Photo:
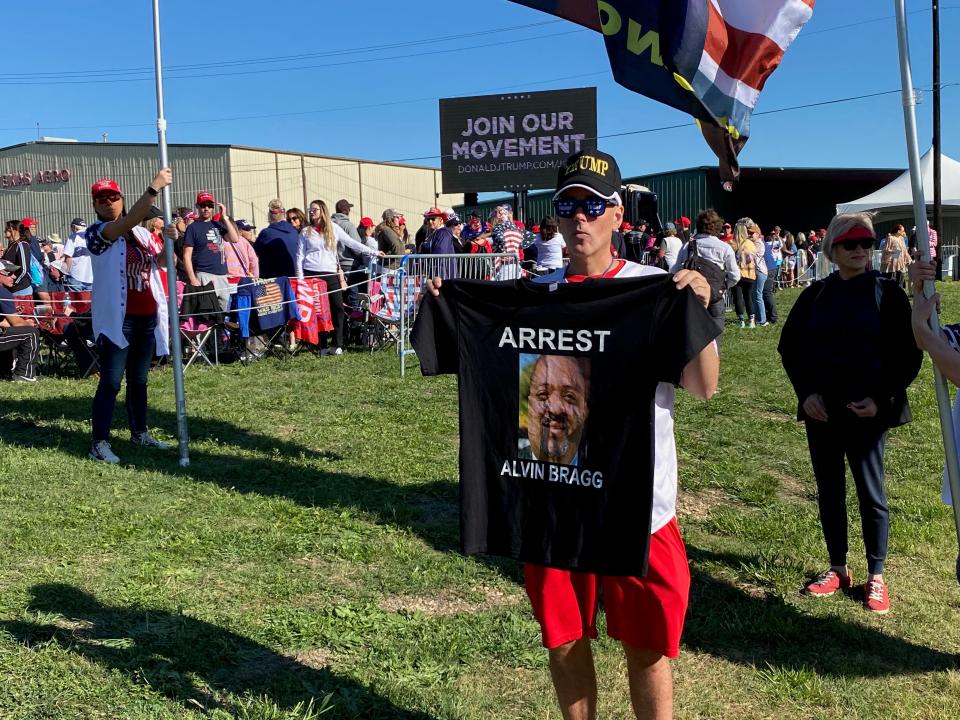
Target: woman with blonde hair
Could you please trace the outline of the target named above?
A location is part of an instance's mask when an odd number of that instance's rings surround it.
[[[334,342],[332,349],[327,349],[329,333],[323,333],[320,340],[321,354],[342,355],[345,318],[342,293],[346,283],[338,261],[338,246],[344,246],[358,253],[370,256],[384,255],[350,237],[341,227],[332,221],[327,205],[321,200],[313,200],[309,206],[309,222],[300,233],[296,257],[296,273],[298,278],[316,277],[325,281],[332,315]]]
[[[887,237],[881,256],[881,271],[884,277],[894,280],[898,285],[903,286],[904,272],[913,261],[907,249],[905,240],[906,236],[904,226],[898,224]]]
[[[901,287],[868,268],[876,241],[872,222],[868,214],[845,214],[832,219],[821,250],[839,269],[811,285],[800,294],[785,323],[778,350],[798,399],[798,420],[804,421],[818,494],[820,520],[829,556],[829,568],[807,584],[802,591],[811,597],[825,597],[854,585],[847,563],[846,465],[849,461],[859,502],[868,576],[864,594],[865,609],[875,613],[887,613],[890,603],[883,573],[889,534],[889,514],[884,488],[884,454],[887,431],[912,420],[906,390],[919,372],[922,356],[913,340],[910,303]]]
[[[757,271],[755,259],[757,248],[752,238],[752,232],[760,232],[756,224],[749,218],[742,218],[735,223],[734,236],[731,246],[734,251],[740,272],[740,280],[731,288],[737,314],[741,328],[756,326],[754,299],[754,287],[757,276]]]

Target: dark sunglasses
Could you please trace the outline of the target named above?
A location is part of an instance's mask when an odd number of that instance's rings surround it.
[[[213,203],[202,203],[198,205],[198,208],[202,208],[200,209],[206,208],[211,209],[215,208]]]
[[[869,249],[873,247],[875,243],[874,238],[864,238],[860,239],[856,239],[844,240],[836,243],[848,252],[851,252],[858,248],[865,249]]]
[[[572,218],[576,213],[578,209],[582,209],[585,215],[590,218],[596,218],[601,216],[610,205],[607,200],[600,198],[572,199],[562,198],[554,201],[554,207],[557,215],[562,218],[567,219]]]

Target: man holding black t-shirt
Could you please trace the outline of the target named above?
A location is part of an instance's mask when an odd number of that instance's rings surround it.
[[[219,220],[213,220],[215,202],[213,194],[208,191],[199,191],[195,202],[200,218],[187,227],[183,243],[183,257],[186,274],[190,285],[201,287],[209,283],[214,284],[222,309],[226,312],[229,303],[230,287],[227,277],[227,267],[223,242],[238,243],[239,236],[234,223],[228,215],[224,204],[219,204]]]
[[[464,552],[486,552],[525,559],[525,586],[549,653],[551,675],[564,719],[588,720],[596,716],[597,686],[591,647],[601,588],[609,635],[622,643],[626,656],[632,706],[638,719],[672,717],[672,674],[669,659],[677,657],[690,584],[689,566],[676,519],[677,462],[673,426],[674,386],[679,385],[698,398],[709,399],[716,390],[720,362],[713,339],[721,332],[706,310],[711,290],[702,274],[684,269],[673,275],[613,257],[609,238],[623,220],[621,177],[614,157],[595,150],[570,156],[559,173],[554,206],[570,256],[570,264],[532,282],[489,283],[431,280],[412,338],[425,374],[458,373],[461,410],[461,522]],[[576,359],[552,370],[543,364],[544,357]],[[519,396],[507,373],[519,363]],[[502,421],[519,408],[520,430]],[[554,458],[540,461],[536,446],[548,455],[555,444]],[[636,375],[624,382],[629,367]]]

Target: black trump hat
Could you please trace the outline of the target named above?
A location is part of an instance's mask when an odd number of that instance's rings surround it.
[[[582,188],[590,191],[599,197],[618,204],[622,204],[621,192],[622,182],[621,172],[614,157],[598,150],[588,150],[573,155],[566,160],[559,171],[554,199],[569,188]]]

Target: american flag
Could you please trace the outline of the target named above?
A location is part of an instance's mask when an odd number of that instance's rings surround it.
[[[721,160],[721,169],[728,168],[724,179],[733,179],[738,171],[736,156],[750,134],[750,118],[766,80],[780,64],[784,54],[812,14],[816,0],[610,0],[597,4],[575,0],[512,0],[516,2],[580,24],[603,33],[614,78],[625,87],[698,118],[708,143]]]
[[[275,281],[271,280],[265,280],[257,283],[254,289],[254,295],[256,302],[256,306],[259,308],[267,306],[281,305],[283,301],[283,297],[279,287]]]

